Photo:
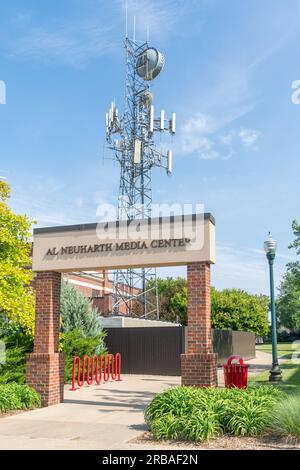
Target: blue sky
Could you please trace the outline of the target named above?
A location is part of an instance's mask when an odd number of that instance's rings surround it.
[[[300,148],[300,105],[292,104],[292,81],[299,79],[300,0],[150,0],[128,0],[129,19],[137,15],[137,39],[145,40],[147,24],[150,29],[150,43],[162,51],[167,59],[165,69],[153,84],[156,108],[177,112],[178,131],[172,143],[174,151],[174,173],[170,179],[158,169],[153,174],[153,202],[201,203],[216,217],[217,239],[217,263],[213,270],[213,282],[218,287],[237,287],[264,293],[268,291],[267,265],[261,247],[269,229],[280,244],[276,266],[277,283],[286,263],[295,256],[287,247],[292,239],[291,220],[299,218]],[[5,176],[13,187],[12,208],[37,219],[39,226],[95,221],[98,203],[116,203],[119,179],[118,166],[104,157],[104,113],[114,97],[121,109],[124,90],[124,2],[120,0],[62,0],[58,2],[47,0],[1,0],[0,33],[0,80],[6,81],[7,105],[0,105],[0,176]]]

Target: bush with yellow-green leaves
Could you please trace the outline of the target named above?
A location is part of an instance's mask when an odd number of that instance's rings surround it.
[[[7,202],[10,196],[10,186],[4,181],[0,181],[0,315],[12,321],[17,324],[29,334],[33,336],[34,324],[34,297],[32,289],[30,286],[32,279],[32,271],[28,268],[31,263],[30,255],[31,245],[31,235],[30,231],[33,222],[25,215],[16,215],[10,208]]]

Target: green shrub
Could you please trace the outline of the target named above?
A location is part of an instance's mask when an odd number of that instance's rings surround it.
[[[8,337],[2,337],[6,346],[6,360],[5,364],[0,364],[0,384],[16,383],[25,384],[26,353],[32,351],[33,347],[33,342],[31,338],[20,333],[15,333]],[[88,337],[80,330],[75,330],[61,334],[60,343],[60,350],[64,352],[65,356],[65,380],[70,382],[72,375],[72,362],[75,355],[82,357],[85,355],[91,356],[96,353],[101,354],[106,351],[104,343],[105,333],[103,332],[94,337]]]
[[[145,418],[147,423],[150,424],[154,420],[158,419],[166,415],[170,414],[175,417],[181,417],[186,415],[190,409],[195,407],[195,403],[200,397],[201,388],[200,390],[195,387],[173,387],[162,393],[157,394],[145,411]]]
[[[268,401],[262,398],[249,396],[243,396],[241,400],[233,403],[227,402],[226,407],[221,418],[224,429],[231,434],[238,436],[251,436],[261,434],[266,427],[269,421],[269,417],[270,405]]]
[[[105,335],[103,332],[99,335],[95,337],[86,337],[81,330],[77,329],[63,334],[60,345],[61,345],[60,349],[64,352],[65,356],[65,382],[71,381],[72,377],[72,368],[74,356],[78,356],[81,358],[85,355],[89,356],[93,356],[95,354],[104,354],[106,351],[104,343],[104,339]]]
[[[60,305],[61,321],[61,331],[64,333],[76,330],[81,330],[84,336],[93,338],[101,334],[102,328],[97,310],[93,308],[91,300],[86,297],[74,287],[62,281],[62,284]]]
[[[13,384],[13,388],[19,397],[22,404],[22,409],[27,409],[36,408],[41,406],[41,398],[39,394],[32,388],[30,386],[26,385]]]
[[[282,396],[281,392],[277,388],[270,386],[261,386],[243,390],[235,389],[225,389],[222,395],[224,406],[219,407],[220,420],[222,427],[225,431],[237,436],[251,436],[261,434],[266,428],[270,419],[270,412]]]
[[[270,428],[274,433],[279,435],[283,437],[292,437],[300,439],[300,395],[291,395],[277,405],[271,415],[270,421],[271,423]]]
[[[3,384],[14,382],[21,384],[25,384],[26,353],[32,352],[33,348],[33,339],[29,336],[18,332],[14,332],[8,336],[4,336],[0,337],[1,340],[4,341],[6,348],[6,360],[4,364],[0,364],[0,385]]]
[[[165,416],[154,420],[151,429],[153,434],[156,439],[185,440],[195,442],[199,442],[216,437],[222,433],[222,430],[217,416],[213,411],[208,409],[191,415],[188,417],[178,417],[168,414]]]
[[[151,430],[155,438],[159,440],[163,439],[167,439],[176,440],[181,438],[183,434],[183,426],[182,419],[171,414],[167,414],[167,415],[160,418],[155,419],[152,424]]]
[[[264,431],[269,422],[270,413],[283,394],[274,387],[266,386],[246,389],[222,389],[187,387],[175,387],[155,396],[145,412],[145,419],[151,431],[156,439],[179,439],[199,442],[219,435],[224,432],[239,436],[260,434]]]
[[[216,412],[212,409],[200,410],[190,415],[188,419],[181,418],[183,422],[183,432],[182,437],[189,441],[200,442],[212,438],[216,437],[222,433],[222,428]]]
[[[39,395],[35,390],[30,387],[26,385],[22,385],[14,383],[10,383],[12,384],[0,385],[0,413],[17,410],[26,409],[30,409],[35,408],[41,406],[41,399]]]
[[[15,410],[22,409],[22,405],[21,403],[20,396],[14,392],[13,387],[12,389],[12,384],[8,384],[10,385],[4,385],[0,386],[0,412],[3,413],[9,411]]]

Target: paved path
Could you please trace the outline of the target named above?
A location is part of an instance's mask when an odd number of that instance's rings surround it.
[[[74,392],[69,391],[69,386],[65,388],[65,401],[61,404],[5,417],[0,419],[0,449],[118,449],[133,448],[130,443],[126,443],[141,434],[146,430],[143,417],[143,412],[145,407],[156,393],[172,386],[180,384],[180,377],[123,375],[123,380],[119,382],[113,382],[97,386],[85,387]],[[272,355],[257,351],[257,358],[251,361],[250,373],[258,373],[270,367]],[[219,382],[222,387],[223,374],[220,368],[219,373]],[[141,447],[135,444],[135,448],[143,448]]]
[[[61,404],[18,414],[0,419],[0,449],[107,449],[122,448],[125,442],[137,436],[146,430],[143,417],[144,408],[151,400],[155,393],[180,383],[180,377],[141,376],[129,375],[123,375],[123,380],[119,382],[112,382],[98,386],[85,387],[74,392],[69,391],[69,386],[65,388],[65,401]]]

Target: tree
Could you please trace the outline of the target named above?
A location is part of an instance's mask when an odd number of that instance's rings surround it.
[[[97,310],[93,309],[91,301],[79,292],[73,287],[63,281],[61,292],[61,323],[60,350],[64,352],[65,356],[65,381],[70,380],[72,376],[72,363],[75,356],[83,357],[84,355],[91,356],[95,354],[102,354],[106,352],[104,340],[105,334],[102,330],[100,321]]]
[[[32,273],[29,267],[31,263],[30,257],[31,243],[31,235],[30,231],[33,223],[26,215],[17,215],[12,212],[8,205],[7,201],[10,196],[10,186],[4,181],[0,181],[0,314],[3,318],[13,322],[32,335],[34,327],[34,298],[31,286],[32,277]]]
[[[157,278],[157,288],[159,299],[159,307],[160,319],[165,321],[176,322],[180,322],[186,315],[181,311],[177,308],[176,301],[179,301],[179,299],[172,301],[172,299],[177,293],[181,293],[183,289],[187,287],[187,280],[181,277],[173,278],[169,277],[165,279]],[[152,288],[149,296],[151,303],[154,304],[155,302],[155,281],[149,281],[147,285],[148,290]]]
[[[219,291],[212,287],[211,296],[211,310],[212,328],[229,329],[240,331],[247,331],[252,332],[259,336],[263,336],[267,334],[269,329],[267,317],[268,315],[268,306],[269,302],[267,296],[257,295],[253,295],[238,289],[226,289],[222,291]]]
[[[297,334],[300,333],[300,272],[289,268],[284,276],[279,289],[279,294],[276,305],[277,309],[277,313],[280,325],[288,329]]]
[[[170,305],[172,310],[178,318],[180,324],[185,325],[187,325],[188,315],[187,316],[188,302],[187,287],[183,287],[183,289],[175,294],[170,300]]]
[[[60,310],[61,314],[61,329],[63,333],[75,330],[80,330],[85,337],[95,337],[101,334],[102,330],[98,313],[94,308],[93,310],[91,301],[73,287],[62,281],[61,300]]]
[[[300,255],[300,223],[299,225],[295,219],[292,223],[292,230],[295,237],[295,240],[290,244],[289,248],[295,248],[296,250],[297,255]]]
[[[277,315],[281,326],[289,329],[293,333],[299,334],[300,330],[300,261],[287,263],[287,271],[283,278],[279,288],[279,295],[277,299]],[[289,248],[295,248],[298,256],[300,253],[300,225],[294,220],[292,224],[292,228],[295,239],[290,245]]]
[[[211,294],[211,308],[212,324],[213,328],[240,330],[254,332],[256,335],[263,336],[268,333],[268,299],[266,296],[252,295],[244,291],[236,289],[227,289],[219,291],[212,287]],[[188,296],[187,283],[186,279],[180,278],[174,279],[169,278],[165,279],[158,279],[158,290],[160,297],[160,317],[166,320],[177,321],[184,325],[187,325]]]
[[[264,296],[252,295],[244,291],[236,289],[227,289],[219,291],[212,287],[211,292],[211,319],[213,328],[230,329],[238,331],[249,331],[254,333],[259,336],[265,336],[268,332],[268,323],[267,319],[268,309],[268,298]],[[174,311],[180,318],[182,324],[187,324],[187,309],[188,305],[187,288],[175,294],[171,299],[171,306]]]

